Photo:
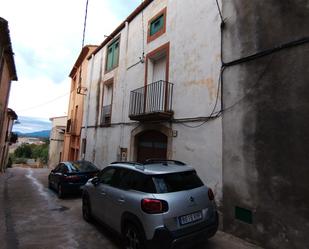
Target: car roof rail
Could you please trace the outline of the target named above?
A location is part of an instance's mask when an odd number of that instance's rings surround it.
[[[140,170],[145,170],[145,168],[143,164],[137,162],[131,161],[117,161],[110,163],[111,165],[116,164],[126,164],[131,165]]]
[[[140,163],[132,161],[115,161],[109,164],[123,164],[138,165],[142,165]]]
[[[172,163],[179,166],[182,166],[187,165],[185,163],[177,160],[162,159],[156,158],[149,158],[151,159],[147,159],[144,163],[145,164],[150,164],[161,163],[166,166],[168,166],[168,163]]]

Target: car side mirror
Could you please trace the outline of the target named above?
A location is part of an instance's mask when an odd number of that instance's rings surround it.
[[[98,177],[94,177],[91,181],[91,183],[95,186],[96,186],[100,183],[100,179]]]

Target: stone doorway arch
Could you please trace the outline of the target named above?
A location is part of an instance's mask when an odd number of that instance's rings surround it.
[[[172,129],[163,125],[147,124],[149,125],[142,125],[138,127],[131,131],[130,155],[131,161],[137,161],[141,162],[147,158],[158,158],[158,157],[166,159],[172,159]]]

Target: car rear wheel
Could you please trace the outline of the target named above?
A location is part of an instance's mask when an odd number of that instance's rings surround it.
[[[62,185],[60,183],[58,186],[58,198],[64,198],[64,190]]]
[[[90,202],[89,197],[86,195],[84,195],[82,199],[82,211],[83,217],[85,221],[90,222],[92,221],[92,216]]]
[[[143,235],[139,229],[135,226],[131,224],[128,224],[125,228],[124,232],[125,240],[125,249],[144,249],[145,247],[145,241]]]

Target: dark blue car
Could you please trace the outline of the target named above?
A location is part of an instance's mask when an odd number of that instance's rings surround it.
[[[56,190],[59,198],[63,198],[66,194],[80,192],[87,181],[97,175],[99,170],[93,163],[83,160],[78,161],[71,161],[61,162],[49,173],[48,180],[49,188]]]

